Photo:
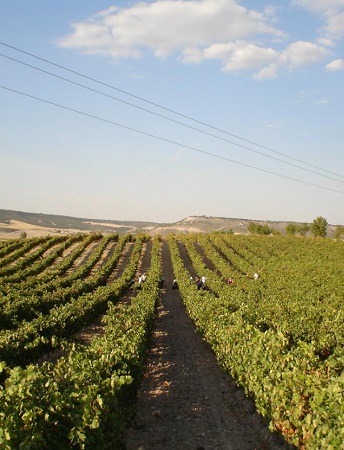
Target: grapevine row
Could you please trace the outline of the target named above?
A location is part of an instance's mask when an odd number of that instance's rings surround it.
[[[142,374],[144,358],[159,296],[158,282],[161,275],[161,243],[155,238],[151,255],[151,264],[144,287],[130,305],[116,308],[109,302],[107,314],[104,319],[105,332],[103,336],[94,339],[90,346],[73,345],[66,349],[67,355],[60,358],[56,364],[45,363],[41,366],[33,365],[23,369],[19,368],[9,369],[3,364],[1,368],[7,375],[5,387],[0,393],[0,446],[5,450],[23,449],[32,450],[47,448],[62,450],[66,448],[85,449],[108,449],[119,448],[123,428],[133,414],[132,402]],[[128,269],[126,278],[133,272]]]

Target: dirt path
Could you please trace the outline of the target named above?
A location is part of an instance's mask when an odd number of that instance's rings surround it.
[[[266,424],[256,412],[253,404],[235,384],[231,378],[223,373],[216,363],[215,357],[207,345],[199,336],[180,299],[179,291],[170,289],[174,277],[168,247],[163,243],[163,272],[166,284],[159,307],[151,348],[147,361],[145,376],[138,394],[137,415],[126,432],[124,438],[127,450],[285,450],[291,448],[277,436],[270,433]]]

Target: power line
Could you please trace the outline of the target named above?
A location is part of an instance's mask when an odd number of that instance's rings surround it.
[[[293,163],[288,162],[281,159],[250,148],[241,144],[229,140],[184,123],[147,109],[110,95],[82,84],[40,68],[0,53],[0,56],[20,64],[62,80],[82,88],[130,106],[149,113],[169,121],[217,139],[237,146],[244,149],[261,155],[288,165],[323,177],[344,184],[344,181],[323,174],[310,169],[305,168]]]
[[[344,192],[311,183],[295,178],[273,172],[244,163],[236,161],[226,157],[202,150],[165,138],[130,127],[87,113],[50,101],[16,90],[0,85],[0,88],[44,103],[66,110],[100,121],[146,136],[188,149],[200,153],[226,161],[266,173],[290,180],[298,182],[325,190],[335,192],[340,194],[344,194]]]
[[[283,153],[257,143],[211,125],[188,116],[153,102],[146,99],[123,90],[93,78],[86,75],[50,61],[46,59],[25,51],[16,47],[0,41],[0,44],[4,46],[27,55],[54,66],[104,86],[154,106],[192,121],[199,124],[228,135],[271,152],[308,166],[344,179],[344,175],[339,174],[317,166],[302,160],[295,158]],[[244,149],[248,147],[240,146]],[[234,144],[239,146],[239,144]],[[264,154],[262,155],[269,156]]]

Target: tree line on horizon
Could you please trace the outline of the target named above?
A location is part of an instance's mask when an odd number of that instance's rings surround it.
[[[285,231],[286,235],[293,236],[297,235],[304,236],[311,232],[314,237],[327,237],[327,229],[328,221],[323,217],[319,216],[312,221],[311,225],[306,223],[300,224],[290,223],[286,226]],[[274,235],[281,234],[280,232],[272,228],[267,225],[263,225],[253,222],[249,222],[248,226],[248,230],[251,234],[266,235]],[[344,236],[344,226],[337,225],[334,235],[334,239],[340,239],[343,234]]]

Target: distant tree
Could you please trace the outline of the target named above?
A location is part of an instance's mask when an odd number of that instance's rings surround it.
[[[315,219],[314,220],[310,227],[313,236],[318,237],[326,237],[327,233],[327,226],[328,224],[325,218],[324,218],[320,216]]]
[[[253,222],[249,222],[248,227],[248,231],[252,234],[258,234],[258,229],[259,225]]]
[[[343,236],[344,234],[344,227],[339,225],[337,225],[335,230],[334,237],[336,239],[340,239],[342,234]]]
[[[27,233],[24,231],[23,230],[20,234],[20,239],[24,239],[27,238]]]
[[[259,230],[259,234],[268,235],[270,235],[272,233],[272,229],[267,225],[262,225],[264,226],[258,226],[260,227]]]
[[[300,236],[305,236],[308,232],[310,229],[310,225],[306,223],[305,223],[301,225],[300,224],[297,228],[297,231],[302,235]]]
[[[286,226],[285,230],[287,235],[295,235],[297,231],[297,226],[294,224],[290,223]]]
[[[228,230],[217,230],[212,233],[216,234],[234,234],[234,232],[231,228]]]
[[[249,222],[248,226],[248,230],[251,234],[268,235],[272,234],[273,232],[273,230],[267,225],[263,225],[252,222]]]

